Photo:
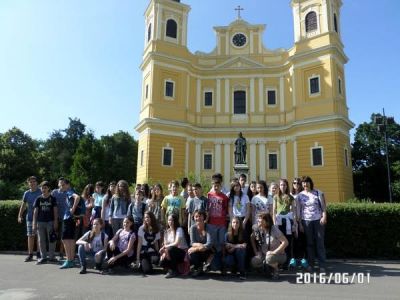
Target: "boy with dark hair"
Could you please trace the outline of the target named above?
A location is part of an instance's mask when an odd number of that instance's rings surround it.
[[[243,174],[240,174],[239,178],[239,182],[241,186],[241,191],[242,189],[243,194],[247,195],[248,191],[248,186],[246,184],[247,180],[247,176],[246,175],[242,173]]]
[[[28,185],[30,190],[25,191],[23,197],[18,216],[18,223],[22,223],[23,219],[23,214],[25,210],[27,210],[26,219],[27,236],[28,248],[28,255],[25,259],[25,263],[26,262],[32,261],[33,257],[33,252],[35,240],[35,233],[33,230],[33,223],[32,225],[33,217],[33,205],[35,201],[41,194],[40,188],[38,190],[37,178],[34,176],[30,176],[27,180]],[[40,258],[40,254],[38,252],[38,259]]]
[[[42,264],[47,262],[47,254],[46,239],[49,243],[49,261],[56,261],[54,256],[56,239],[52,240],[53,233],[57,232],[58,228],[58,215],[57,204],[56,200],[50,193],[51,189],[50,185],[48,181],[43,181],[40,185],[42,194],[36,199],[34,203],[33,224],[33,231],[38,233],[38,242],[41,254],[41,258],[37,260],[37,264]]]
[[[226,230],[226,223],[228,212],[228,207],[229,199],[225,194],[221,192],[221,182],[219,178],[215,178],[212,182],[212,191],[209,192],[207,196],[208,200],[208,209],[209,213],[208,215],[207,222],[214,236],[213,241],[217,252],[222,252],[222,262],[224,261],[225,251],[224,242]],[[224,267],[222,266],[221,272],[224,273]]]
[[[226,195],[229,193],[229,189],[226,188],[223,184],[223,175],[220,173],[214,173],[212,176],[212,180],[211,180],[212,182],[217,181],[219,181],[221,185],[221,187],[220,191]],[[212,186],[210,192],[214,191],[213,190]]]
[[[67,196],[67,186],[64,181],[65,180],[62,176],[58,180],[58,189],[54,189],[51,193],[52,196],[56,199],[58,212],[58,230],[57,234],[59,246],[60,261],[64,259],[64,255],[65,253],[63,243],[61,242],[62,232],[62,227],[63,219],[67,205],[66,206]]]
[[[191,227],[194,223],[193,215],[196,210],[207,212],[208,210],[208,199],[204,196],[203,195],[202,187],[200,183],[196,183],[193,187],[194,193],[194,197],[189,197],[186,204],[186,207],[188,215],[188,219],[187,223],[188,233],[190,233],[190,229]]]

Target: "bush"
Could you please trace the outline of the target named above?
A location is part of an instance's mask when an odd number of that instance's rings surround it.
[[[341,203],[329,204],[327,209],[328,217],[325,239],[328,258],[375,258],[398,259],[400,256],[400,234],[399,230],[400,226],[400,204],[378,203]]]
[[[398,259],[400,256],[400,204],[348,203],[328,204],[328,224],[326,230],[325,240],[328,258],[361,258]],[[5,201],[0,201],[0,250],[26,250],[26,233],[25,224],[17,224],[17,218],[20,204],[20,200],[9,200]]]
[[[20,206],[22,200],[2,200],[0,203],[0,250],[27,250],[26,226],[25,222],[19,224],[17,220]]]

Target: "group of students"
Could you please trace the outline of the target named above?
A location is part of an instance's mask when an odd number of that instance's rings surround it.
[[[290,189],[288,181],[284,179],[270,183],[269,190],[265,181],[246,183],[247,179],[244,174],[231,180],[230,190],[224,189],[222,175],[218,173],[212,176],[212,188],[205,196],[199,183],[191,184],[186,177],[181,182],[171,181],[168,186],[169,193],[164,197],[162,185],[137,184],[133,196],[126,181],[111,182],[106,189],[102,182],[87,185],[80,196],[72,189],[68,180],[60,177],[57,188],[51,192],[49,182],[41,182],[39,191],[35,177],[28,178],[29,190],[25,192],[18,219],[21,223],[24,209],[28,206],[27,214],[28,256],[25,261],[32,261],[34,237],[37,231],[41,258],[36,262],[56,261],[54,251],[58,232],[67,257],[60,269],[72,268],[77,244],[82,275],[87,272],[87,256],[94,258],[95,268],[104,273],[110,273],[116,265],[139,269],[144,273],[150,273],[156,264],[167,270],[166,279],[191,272],[194,278],[211,270],[220,270],[223,275],[229,271],[244,281],[248,268],[264,272],[275,279],[279,278],[279,268],[300,268],[313,272],[316,253],[320,272],[324,272],[325,264],[324,229],[327,221],[325,197],[323,193],[315,188],[311,177],[295,178]]]

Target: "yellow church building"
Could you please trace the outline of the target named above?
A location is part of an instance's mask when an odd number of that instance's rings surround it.
[[[226,187],[235,173],[235,142],[240,131],[246,140],[247,150],[248,181],[262,179],[269,183],[285,177],[290,181],[295,177],[307,175],[313,178],[316,187],[324,192],[329,202],[344,201],[353,196],[353,187],[349,130],[355,125],[348,118],[344,65],[348,59],[343,50],[340,21],[341,0],[291,0],[294,24],[294,46],[289,49],[270,50],[265,47],[262,40],[265,24],[250,24],[240,17],[240,6],[237,19],[227,26],[215,26],[216,46],[211,53],[196,52],[191,54],[187,47],[187,26],[190,7],[180,1],[166,0],[151,0],[145,12],[145,45],[142,65],[142,96],[140,102],[140,122],[135,128],[139,134],[137,175],[137,182],[168,182],[188,174],[208,177],[217,172],[223,174]]]

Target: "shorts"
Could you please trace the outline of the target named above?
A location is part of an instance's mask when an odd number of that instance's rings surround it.
[[[286,254],[284,253],[282,254],[277,254],[267,255],[265,261],[268,264],[273,264],[277,263],[280,264],[284,264],[286,261]]]
[[[36,233],[33,232],[33,223],[32,221],[28,221],[26,222],[27,236],[34,236]]]
[[[63,223],[62,240],[73,240],[75,239],[76,231],[76,224],[73,218],[69,218],[64,220]]]
[[[58,220],[58,227],[57,236],[57,240],[61,240],[62,235],[63,231],[63,220]]]

